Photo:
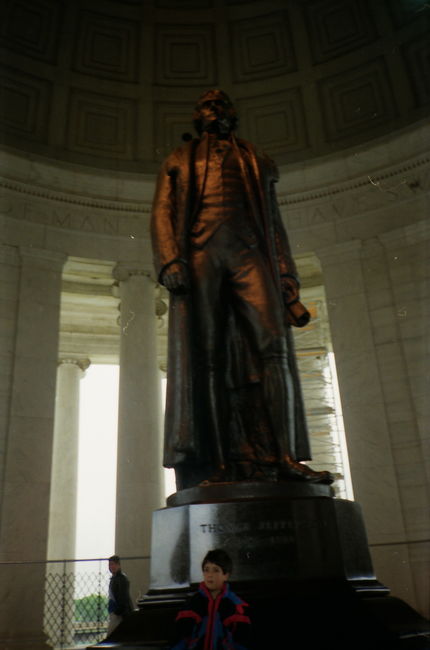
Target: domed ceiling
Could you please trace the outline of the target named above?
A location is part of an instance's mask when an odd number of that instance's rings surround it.
[[[301,161],[359,144],[426,117],[430,100],[429,69],[429,4],[422,0],[156,0],[3,0],[1,22],[3,93],[1,117],[2,140],[6,145],[62,160],[109,169],[154,172],[165,155],[181,142],[182,133],[192,131],[190,116],[197,96],[205,89],[216,86],[226,90],[237,105],[241,120],[238,135],[252,140],[282,163]]]

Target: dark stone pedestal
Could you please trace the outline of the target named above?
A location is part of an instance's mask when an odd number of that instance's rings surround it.
[[[95,648],[121,647],[167,648],[177,610],[201,580],[201,561],[208,550],[222,546],[233,558],[232,586],[251,606],[255,644],[254,650],[309,648],[340,650],[359,648],[366,650],[388,650],[429,647],[430,625],[405,603],[388,595],[388,589],[379,583],[373,573],[364,526],[358,504],[333,498],[330,486],[298,483],[245,483],[221,484],[184,490],[168,498],[168,507],[155,512],[153,518],[150,589],[139,605],[140,609],[116,629],[108,640]]]

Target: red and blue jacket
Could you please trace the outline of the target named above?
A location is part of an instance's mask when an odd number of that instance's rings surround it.
[[[231,590],[229,584],[225,583],[223,589],[214,600],[203,581],[199,586],[199,590],[189,599],[184,608],[178,614],[176,620],[176,638],[171,650],[248,650],[251,637],[251,630],[250,619],[247,612],[248,605]]]

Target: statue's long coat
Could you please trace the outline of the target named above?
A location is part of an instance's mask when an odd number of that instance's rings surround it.
[[[174,467],[185,462],[197,463],[204,445],[200,445],[200,436],[205,433],[197,431],[193,396],[192,295],[170,295],[169,334],[164,462],[165,467]],[[171,153],[164,162],[159,174],[153,205],[151,229],[155,267],[161,282],[163,271],[176,261],[181,260],[186,263],[188,255],[188,233],[196,213],[199,199],[196,190],[194,160],[199,140],[192,140]],[[237,139],[238,151],[246,152],[248,162],[249,182],[248,189],[258,223],[277,283],[281,273],[296,273],[288,241],[278,208],[273,184],[278,180],[277,168],[267,156],[258,154],[251,143]],[[295,421],[290,428],[289,454],[297,460],[309,460],[311,457],[300,386],[295,361],[290,327],[286,324],[286,334],[289,353],[288,360],[294,386]],[[242,378],[231,376],[230,381],[234,384],[243,380],[244,375],[255,372],[246,365],[252,365],[252,351],[247,350],[246,361],[237,366]],[[229,345],[233,347],[238,333],[232,317],[228,337]],[[199,146],[209,146],[203,140]]]

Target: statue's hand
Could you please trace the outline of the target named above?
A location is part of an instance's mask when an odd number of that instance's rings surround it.
[[[299,287],[297,282],[292,277],[288,277],[282,276],[281,279],[281,287],[284,298],[285,303],[287,304],[291,302],[299,299]]]
[[[162,276],[162,283],[169,291],[175,294],[184,294],[189,292],[190,286],[189,275],[186,266],[180,263],[175,263],[168,267]]]

